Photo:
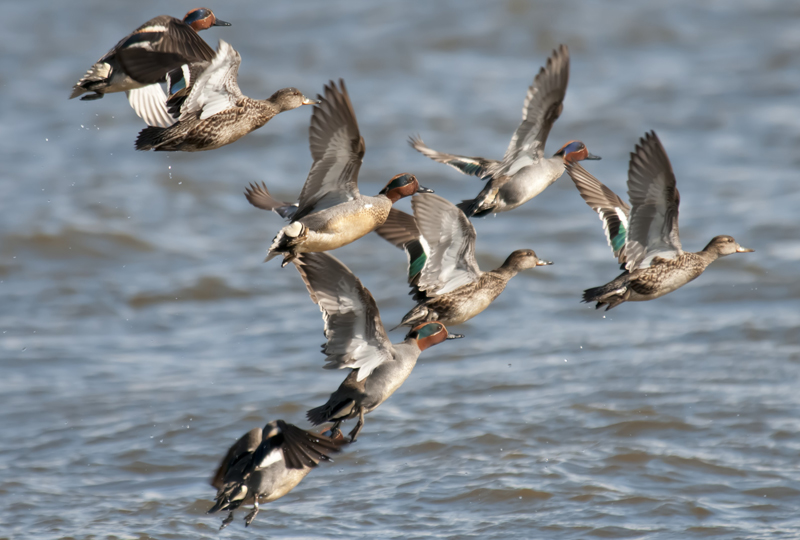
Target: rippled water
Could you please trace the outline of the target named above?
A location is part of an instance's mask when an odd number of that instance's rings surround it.
[[[588,165],[593,174],[623,194],[628,154],[644,131],[656,128],[671,158],[682,196],[681,231],[684,247],[697,251],[715,234],[730,234],[757,253],[722,259],[697,281],[657,302],[626,304],[606,314],[579,303],[581,289],[603,283],[618,273],[597,221],[566,177],[519,210],[476,222],[480,266],[496,267],[513,248],[531,247],[555,265],[518,275],[491,309],[458,329],[469,337],[428,350],[403,388],[368,418],[360,442],[262,512],[249,531],[238,520],[218,535],[219,517],[204,515],[214,493],[206,482],[229,444],[247,430],[278,417],[304,426],[304,410],[322,403],[346,373],[321,370],[321,319],[294,270],[260,262],[281,220],[250,207],[240,193],[248,182],[264,180],[282,198],[296,197],[311,163],[306,140],[310,108],[289,112],[233,145],[197,155],[136,153],[132,144],[141,124],[119,94],[91,103],[67,100],[71,85],[111,44],[149,17],[164,12],[179,16],[195,5],[188,2],[72,2],[56,9],[44,2],[5,4],[0,65],[0,148],[5,172],[0,183],[0,396],[0,536],[14,538],[569,538],[796,538],[800,533],[800,390],[800,230],[797,144],[800,140],[800,9],[795,2],[745,1],[596,2],[557,1],[315,2],[240,2],[212,7],[235,27],[205,32],[206,40],[228,39],[242,54],[240,85],[247,95],[263,97],[288,84],[314,95],[331,77],[346,79],[368,150],[360,178],[363,192],[376,193],[397,172],[410,171],[443,196],[456,200],[477,193],[480,184],[411,151],[404,140],[416,132],[437,149],[499,158],[518,122],[525,89],[551,49],[563,42],[572,50],[572,74],[563,114],[550,135],[549,152],[577,137],[604,160]],[[373,292],[388,325],[408,310],[402,253],[373,235],[335,252]]]

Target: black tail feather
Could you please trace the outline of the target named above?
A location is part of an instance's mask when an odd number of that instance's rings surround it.
[[[467,200],[463,200],[459,203],[455,205],[462,210],[467,217],[472,217],[474,213],[475,208],[475,199],[471,199]]]
[[[164,133],[169,128],[165,128],[154,126],[148,126],[139,133],[135,144],[136,150],[148,150],[156,148],[164,139]]]

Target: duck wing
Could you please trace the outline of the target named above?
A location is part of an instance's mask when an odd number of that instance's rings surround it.
[[[249,465],[253,452],[258,448],[262,441],[262,429],[258,428],[254,428],[243,436],[232,445],[221,462],[215,474],[210,483],[215,488],[220,489],[233,478],[242,478],[245,468]]]
[[[338,452],[345,443],[344,439],[338,440],[319,434],[303,430],[294,425],[278,420],[278,426],[283,436],[282,449],[287,468],[296,469],[317,466],[320,461],[331,461],[328,454]]]
[[[261,209],[275,212],[283,218],[288,220],[292,219],[297,209],[297,203],[291,203],[280,201],[272,197],[263,181],[261,187],[257,184],[250,183],[249,187],[246,187],[244,194],[247,200],[254,206]]]
[[[523,107],[522,121],[513,136],[501,162],[496,166],[490,168],[488,172],[493,176],[499,173],[512,174],[520,167],[531,163],[531,155],[534,162],[542,159],[547,138],[553,125],[563,111],[563,102],[568,84],[570,59],[567,45],[560,45],[558,49],[554,50],[548,59],[545,66],[541,68],[527,92]],[[526,158],[520,163],[519,158]]]
[[[216,54],[208,66],[195,81],[181,109],[179,120],[182,121],[193,118],[206,119],[216,114],[235,107],[240,100],[244,98],[238,86],[237,79],[241,58],[238,52],[229,44],[221,39]]]
[[[215,51],[199,36],[195,30],[181,20],[173,17],[164,15],[152,19],[141,26],[118,44],[117,57],[124,71],[134,80],[143,84],[150,84],[163,81],[166,74],[170,71],[188,63],[214,60]]]
[[[413,197],[411,202],[427,258],[421,271],[418,285],[419,289],[431,295],[441,295],[480,278],[481,272],[475,259],[475,246],[476,232],[466,215],[452,203],[435,194],[423,194]]]
[[[629,225],[630,206],[612,191],[584,169],[580,164],[573,162],[568,162],[566,168],[569,175],[575,184],[581,196],[585,201],[599,216],[609,245],[621,264],[626,263],[626,254],[625,249],[627,233]]]
[[[675,258],[683,252],[679,237],[678,220],[680,196],[676,186],[676,180],[667,155],[655,132],[651,131],[642,137],[631,156],[628,174],[628,195],[631,203],[630,222],[625,249],[627,262],[626,267],[629,271],[642,267],[647,267],[655,256],[667,259]]]
[[[126,95],[130,104],[138,116],[143,119],[148,126],[156,126],[164,128],[172,125],[177,121],[169,113],[167,107],[167,97],[160,85],[156,83],[126,91]]]
[[[408,264],[408,282],[412,289],[410,293],[415,295],[419,293],[418,284],[421,271],[424,266],[428,256],[415,218],[410,215],[393,207],[384,223],[374,231],[383,238],[397,247],[404,250],[407,256]]]
[[[313,163],[299,198],[298,211],[293,218],[297,220],[310,213],[334,206],[360,197],[357,182],[358,173],[365,153],[364,141],[360,134],[355,114],[343,80],[339,80],[340,89],[332,80],[325,88],[325,96],[318,96],[320,103],[314,108],[309,131],[309,142]]]
[[[363,380],[379,365],[392,358],[394,349],[381,322],[378,308],[372,295],[349,269],[333,256],[323,253],[302,253],[293,261],[306,285],[312,300],[319,305],[322,312],[327,343],[323,345],[322,352],[327,356],[325,368],[330,369],[352,368],[358,370],[358,381]]]
[[[498,161],[477,157],[464,156],[439,152],[429,148],[424,143],[421,138],[412,136],[409,139],[410,146],[427,157],[437,162],[448,165],[465,174],[477,176],[483,178],[490,167],[496,167],[499,163]]]

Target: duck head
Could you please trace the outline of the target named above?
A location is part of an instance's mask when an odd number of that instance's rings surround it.
[[[403,198],[418,193],[435,193],[431,189],[420,186],[416,177],[410,173],[402,173],[393,177],[379,193],[379,195],[384,195],[394,203]]]
[[[576,141],[571,141],[564,145],[559,151],[554,154],[554,157],[559,156],[566,162],[576,162],[584,160],[600,160],[600,157],[589,153],[585,145],[580,141],[574,140]]]
[[[197,32],[208,29],[213,26],[231,26],[231,23],[220,20],[218,20],[213,12],[207,8],[197,8],[188,12],[185,16],[183,20],[184,23],[190,26]]]
[[[455,339],[463,336],[455,334],[449,334],[445,326],[438,322],[427,322],[416,326],[406,335],[406,340],[413,339],[421,351],[440,343],[448,339]]]
[[[262,440],[266,440],[276,436],[282,433],[280,425],[283,421],[277,420],[269,422],[265,425],[262,431]]]
[[[704,249],[703,251],[716,254],[718,256],[724,256],[736,253],[754,252],[754,250],[740,246],[733,237],[725,235],[720,235],[715,237],[714,237]]]
[[[529,249],[520,249],[511,253],[501,267],[515,271],[519,271],[540,266],[553,265],[553,262],[539,259],[534,251]]]
[[[291,87],[278,90],[267,100],[279,107],[281,112],[291,110],[299,107],[303,105],[313,105],[318,104],[321,102],[305,97],[298,89]]]

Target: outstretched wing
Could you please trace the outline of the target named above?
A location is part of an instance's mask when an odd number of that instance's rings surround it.
[[[488,168],[495,166],[500,162],[479,157],[471,157],[444,153],[436,151],[427,147],[419,136],[409,138],[410,146],[427,157],[437,162],[448,165],[465,174],[477,176],[482,178],[486,175]]]
[[[167,109],[167,97],[160,85],[156,83],[126,91],[126,95],[132,107],[138,116],[143,119],[148,126],[156,126],[165,128],[171,126],[176,121],[169,113]]]
[[[522,121],[513,136],[501,162],[497,167],[492,167],[488,172],[493,175],[499,173],[512,174],[522,167],[543,158],[546,140],[553,125],[563,111],[563,103],[569,79],[569,52],[566,45],[560,45],[547,60],[546,66],[541,68],[527,92],[523,107]]]
[[[332,80],[325,88],[325,96],[318,96],[320,103],[316,105],[311,120],[309,141],[312,157],[314,161],[299,198],[299,207],[294,219],[298,220],[309,213],[331,207],[358,197],[357,177],[365,151],[364,141],[360,134],[355,114],[343,80],[339,79],[340,90]]]
[[[263,181],[261,185],[251,183],[245,190],[244,194],[247,200],[254,206],[261,209],[275,212],[283,218],[291,220],[295,214],[297,209],[297,204],[285,202],[274,199],[268,191]]]
[[[435,194],[422,194],[414,197],[411,202],[418,227],[428,256],[421,273],[418,285],[419,289],[431,295],[441,295],[480,278],[481,272],[475,259],[475,246],[476,232],[469,220],[463,212],[449,201]]]
[[[676,180],[667,155],[655,133],[651,131],[641,138],[635,150],[631,155],[628,174],[628,193],[631,204],[630,223],[625,249],[627,262],[626,267],[629,271],[637,268],[649,266],[652,259],[656,256],[667,259],[675,258],[683,252],[679,237],[678,218],[680,197],[676,185]]]
[[[196,31],[179,19],[169,16],[159,16],[147,22],[118,44],[117,57],[126,74],[139,83],[150,84],[163,81],[166,74],[184,64],[201,61],[211,61],[215,55],[213,49],[198,35]]]
[[[380,319],[379,311],[373,297],[360,281],[344,264],[328,253],[302,253],[293,261],[306,285],[312,300],[319,305],[323,314],[324,330],[327,342],[323,347],[323,353],[327,355],[326,369],[346,368],[358,369],[358,381],[363,380],[379,365],[391,359],[394,350]]]
[[[293,425],[278,419],[277,423],[283,435],[283,443],[282,448],[286,467],[292,469],[298,469],[318,466],[320,461],[331,461],[328,454],[340,451],[341,446],[345,443],[344,439],[340,440],[335,440],[329,437],[303,430]]]
[[[375,229],[376,233],[384,239],[405,251],[408,261],[408,281],[412,288],[411,295],[419,292],[418,286],[419,276],[427,260],[428,255],[425,249],[425,245],[414,217],[397,209],[392,208],[384,224]]]
[[[626,263],[626,253],[625,248],[629,221],[630,207],[610,189],[589,173],[579,164],[575,162],[568,162],[566,168],[569,175],[575,184],[581,196],[586,202],[600,216],[609,245],[621,264]]]
[[[244,97],[239,89],[237,81],[238,71],[241,61],[239,53],[229,44],[223,40],[221,40],[215,57],[194,83],[188,96],[181,109],[180,121],[185,120],[199,116],[199,119],[203,120],[223,111],[236,107],[238,102]]]
[[[241,478],[245,470],[250,464],[253,452],[257,449],[262,441],[262,429],[258,428],[254,428],[244,435],[231,446],[217,469],[213,478],[211,479],[210,484],[217,489],[221,489],[225,483],[233,478]]]

